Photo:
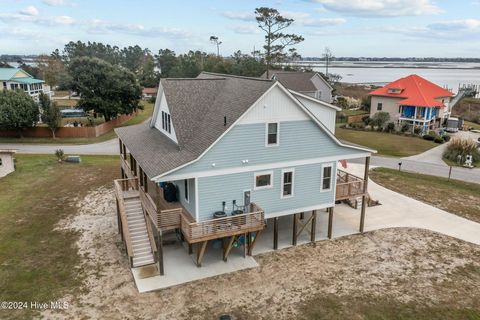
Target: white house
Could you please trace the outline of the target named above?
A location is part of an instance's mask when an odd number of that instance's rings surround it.
[[[305,72],[279,71],[271,70],[269,73],[269,78],[279,81],[283,86],[289,89],[315,98],[328,103],[332,103],[332,94],[333,88],[318,72]],[[266,78],[266,73],[261,77]]]

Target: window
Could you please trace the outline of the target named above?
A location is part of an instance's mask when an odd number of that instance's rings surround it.
[[[279,123],[268,123],[267,126],[267,141],[266,145],[269,146],[273,146],[278,145],[278,139]]]
[[[0,166],[4,165],[3,164],[3,161],[1,157],[0,159]]]
[[[163,111],[162,112],[162,129],[168,132],[169,133],[171,133],[171,116],[167,113]]]
[[[189,202],[189,184],[187,179],[185,179],[184,182],[184,197],[187,202]]]
[[[381,111],[383,108],[383,104],[382,103],[378,103],[377,106],[377,111]]]
[[[269,171],[270,172],[265,172],[255,173],[255,179],[254,190],[264,189],[267,188],[271,188],[273,184],[273,172]]]
[[[294,187],[293,189],[294,183],[294,170],[292,169],[284,169],[286,170],[282,170],[282,189],[281,198],[285,198],[292,197],[294,192]]]
[[[321,186],[321,191],[327,191],[331,190],[332,186],[332,165],[330,164],[328,165],[323,165],[322,167]]]

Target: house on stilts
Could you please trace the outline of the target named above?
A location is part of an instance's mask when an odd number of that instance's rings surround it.
[[[298,234],[308,231],[311,241],[315,241],[317,210],[327,210],[329,215],[328,236],[332,238],[332,227],[335,203],[342,200],[363,198],[359,218],[359,231],[363,233],[365,217],[369,160],[373,150],[342,143],[334,136],[337,107],[309,96],[285,88],[280,81],[203,72],[197,78],[179,79],[162,79],[159,86],[154,112],[150,123],[116,129],[120,144],[121,178],[114,181],[117,203],[119,228],[132,268],[158,263],[160,275],[169,271],[164,269],[163,238],[170,233],[177,233],[179,241],[185,242],[185,254],[191,254],[197,266],[201,266],[208,242],[221,240],[224,245],[207,250],[220,250],[225,262],[239,238],[243,239],[246,254],[252,255],[257,240],[266,226],[273,230],[272,247],[278,249],[279,217],[290,216],[293,221],[292,244],[296,244]],[[363,158],[366,163],[364,177],[358,177],[339,169],[338,161]]]

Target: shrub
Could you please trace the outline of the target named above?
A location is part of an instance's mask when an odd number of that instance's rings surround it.
[[[362,117],[362,122],[366,124],[364,125],[369,125],[371,121],[371,119],[369,115]]]
[[[446,150],[443,156],[447,159],[452,161],[457,162],[460,155],[462,163],[465,159],[466,155],[472,155],[474,163],[480,161],[480,152],[477,148],[476,142],[472,139],[453,138],[448,145]]]
[[[353,123],[351,124],[352,128],[359,129],[365,129],[366,125],[364,124],[366,123],[360,122],[356,123]]]
[[[383,127],[390,119],[390,114],[387,112],[378,112],[372,117],[371,121],[372,125],[379,127]]]
[[[431,132],[430,130],[428,134],[433,136],[437,136],[437,133],[435,131],[431,130]]]
[[[409,129],[409,125],[406,123],[404,123],[401,127],[401,129],[400,129],[402,133],[404,133],[408,131]]]
[[[440,144],[444,143],[444,139],[440,137],[435,137],[434,140],[434,142]]]
[[[414,130],[414,134],[419,135],[421,132],[423,130],[419,127],[415,127]]]
[[[430,141],[434,141],[435,140],[435,136],[429,135],[431,134],[427,134],[423,136],[423,139]]]
[[[55,152],[55,156],[57,157],[58,161],[58,162],[62,162],[64,160],[65,156],[63,149],[57,149]]]
[[[446,134],[443,136],[444,141],[447,142],[451,140],[451,136]]]
[[[395,124],[393,122],[389,122],[386,127],[386,131],[390,133],[394,131],[395,129]]]

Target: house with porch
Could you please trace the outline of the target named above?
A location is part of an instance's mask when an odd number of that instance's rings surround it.
[[[450,102],[453,94],[449,91],[415,74],[397,80],[388,84],[383,87],[370,92],[371,102],[370,116],[372,117],[376,112],[388,112],[392,121],[399,125],[408,124],[411,128],[420,127],[423,132],[443,126],[446,121],[451,114]]]
[[[45,85],[43,80],[36,79],[32,76],[23,70],[19,68],[0,68],[0,90],[15,90],[20,89],[24,91],[29,95],[37,102],[39,101],[39,97],[40,93],[47,94],[50,98],[52,94],[49,86]]]
[[[217,247],[209,245],[208,250],[218,250],[226,262],[231,251],[243,246],[245,255],[251,255],[257,241],[265,227],[272,231],[272,248],[278,249],[279,217],[289,217],[293,220],[292,242],[294,246],[300,233],[307,231],[311,241],[315,241],[316,219],[318,210],[328,211],[328,237],[332,237],[332,228],[335,205],[338,201],[361,198],[362,204],[359,216],[359,231],[363,232],[365,218],[369,161],[372,150],[344,144],[335,137],[335,116],[338,108],[307,95],[290,90],[279,81],[203,72],[197,78],[161,80],[152,119],[149,123],[115,129],[119,139],[121,171],[121,178],[114,181],[117,202],[118,224],[132,268],[158,263],[160,274],[169,273],[164,268],[164,237],[173,232],[185,244],[185,255],[191,255],[195,263],[200,267],[209,242],[220,243]],[[356,158],[366,159],[364,177],[358,177],[341,170],[339,161]]]
[[[333,88],[326,79],[324,79],[318,72],[288,71],[269,70],[268,78],[279,81],[285,87],[290,90],[307,95],[328,103],[332,103],[333,95]],[[262,76],[262,78],[267,78],[267,73],[265,72]]]

